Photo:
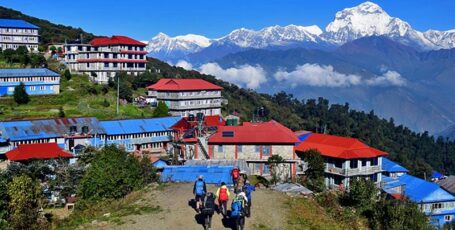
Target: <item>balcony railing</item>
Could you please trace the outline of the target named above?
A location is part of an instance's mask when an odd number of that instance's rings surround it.
[[[211,103],[209,104],[202,104],[188,105],[170,104],[169,109],[177,110],[192,109],[212,108],[216,108],[221,107],[221,103]]]
[[[168,95],[160,93],[154,93],[150,92],[147,94],[151,97],[155,97],[159,99],[165,100],[167,99],[176,100],[195,99],[202,99],[217,98],[221,98],[221,94],[203,94],[189,95],[171,94]]]
[[[367,175],[379,172],[383,171],[382,170],[380,166],[374,166],[358,168],[350,169],[345,169],[339,168],[332,166],[329,167],[327,167],[325,171],[327,173],[337,174],[345,176],[346,176]]]

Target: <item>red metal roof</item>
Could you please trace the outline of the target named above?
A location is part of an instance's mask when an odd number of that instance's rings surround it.
[[[62,149],[55,143],[38,143],[36,144],[24,144],[20,145],[15,149],[9,151],[5,153],[8,160],[13,161],[25,161],[35,159],[40,159],[45,160],[43,159],[66,158],[71,158],[74,156],[67,152]]]
[[[126,36],[113,36],[110,38],[96,38],[90,41],[90,44],[93,46],[97,46],[116,45],[127,45],[142,46],[146,46],[146,44]]]
[[[371,147],[354,138],[343,137],[323,134],[312,133],[310,136],[303,141],[296,147],[296,151],[303,152],[312,149],[318,150],[323,156],[336,158],[347,159],[364,158],[368,158],[389,155],[384,152]]]
[[[272,121],[256,123],[244,122],[242,126],[224,126],[218,127],[218,131],[214,134],[208,140],[209,144],[249,144],[247,143],[253,144],[257,143],[266,144],[293,144],[298,142],[299,140],[291,130],[278,122],[272,120]],[[227,137],[222,134],[228,132],[232,132],[232,137]]]
[[[223,88],[217,85],[211,83],[202,79],[161,79],[156,83],[147,87],[149,89],[160,91],[181,91],[202,90],[219,90],[223,89]]]
[[[204,125],[207,127],[221,126],[225,126],[226,122],[221,115],[208,115],[204,117]],[[197,122],[190,122],[188,121],[188,117],[184,117],[171,127],[172,129],[181,130],[187,130],[193,128],[197,126]]]

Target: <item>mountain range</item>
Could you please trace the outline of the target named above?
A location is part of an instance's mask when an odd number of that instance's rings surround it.
[[[410,127],[417,131],[428,131],[434,134],[440,133],[447,136],[455,132],[455,104],[455,77],[455,30],[442,31],[430,30],[423,32],[415,29],[408,23],[396,17],[391,16],[378,5],[371,2],[365,2],[360,5],[337,12],[333,21],[323,30],[316,26],[303,26],[295,25],[266,27],[258,31],[243,28],[235,30],[222,38],[211,39],[198,35],[189,35],[170,37],[161,33],[150,40],[149,45],[150,56],[174,63],[184,60],[191,67],[245,87],[253,87],[259,91],[269,93],[284,91],[291,93],[301,99],[323,97],[327,98],[336,103],[349,102],[353,108],[372,111],[386,118],[393,117],[396,122]]]
[[[309,26],[292,25],[267,27],[257,31],[244,28],[237,29],[222,38],[210,39],[200,35],[189,34],[181,36],[171,37],[161,32],[150,40],[148,48],[150,56],[170,61],[184,59],[196,64],[214,60],[227,54],[250,49],[271,49],[297,47],[314,48],[326,50],[334,48],[359,38],[371,36],[385,36],[393,40],[420,50],[429,50],[455,48],[455,30],[442,31],[430,30],[423,32],[413,29],[410,24],[398,18],[391,16],[378,5],[371,2],[365,2],[355,7],[347,8],[336,13],[334,20],[328,24],[324,31],[315,25]]]

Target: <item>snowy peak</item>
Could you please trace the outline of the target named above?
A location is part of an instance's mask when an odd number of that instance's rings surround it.
[[[285,45],[289,43],[296,42],[315,42],[319,39],[319,35],[322,34],[322,30],[318,26],[314,25],[310,26],[300,26],[291,24],[287,26],[280,26],[278,25],[264,28],[258,31],[242,28],[233,31],[228,35],[217,40],[217,42],[221,44],[226,43],[230,43],[245,48],[263,48],[271,46],[276,46]]]
[[[183,56],[187,54],[196,52],[201,50],[211,45],[211,40],[205,37],[200,35],[190,34],[172,37],[160,32],[148,42],[147,50],[149,51],[151,56],[158,58],[165,58],[171,56]]]

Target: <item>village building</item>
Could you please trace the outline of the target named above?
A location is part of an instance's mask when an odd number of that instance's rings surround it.
[[[404,168],[393,161],[387,160],[389,162],[383,168],[384,172],[382,173],[389,175],[394,175],[397,177],[389,177],[385,175],[382,185],[382,190],[388,194],[392,199],[402,199],[406,197],[417,204],[421,211],[425,213],[429,218],[431,224],[439,229],[441,229],[444,225],[453,221],[455,216],[455,196],[440,187],[438,184],[431,182],[409,175],[401,170],[400,174],[394,174],[398,168]]]
[[[38,51],[39,39],[39,27],[23,20],[15,19],[0,19],[0,46],[1,50],[11,49],[15,50],[21,46],[25,46],[29,51],[36,52]]]
[[[156,106],[159,101],[163,101],[169,109],[169,112],[173,115],[187,117],[191,115],[196,116],[199,112],[206,116],[213,115],[221,115],[222,99],[221,91],[222,87],[216,85],[202,79],[160,79],[158,82],[147,87],[148,91],[147,100],[152,106]]]
[[[21,82],[24,83],[26,91],[29,95],[44,95],[59,94],[60,90],[60,74],[46,68],[26,68],[22,69],[0,69],[0,96],[9,95],[13,95],[16,86],[18,86]]]
[[[382,160],[386,153],[371,147],[354,138],[343,137],[324,134],[312,133],[308,133],[300,137],[301,143],[295,148],[298,155],[302,154],[306,151],[311,150],[315,150],[319,151],[324,159],[325,165],[324,173],[325,175],[325,185],[329,188],[348,188],[350,179],[361,177],[366,177],[378,184],[382,181]]]
[[[125,36],[113,36],[109,38],[95,38],[86,44],[79,42],[71,42],[64,45],[65,61],[71,73],[75,73],[86,74],[90,76],[91,80],[98,83],[107,84],[109,80],[113,78],[118,72],[124,72],[135,76],[146,71],[146,56],[147,52],[145,48],[146,44]]]
[[[174,138],[174,130],[170,127],[181,119],[177,116],[172,117],[152,118],[136,119],[114,120],[100,121],[100,125],[105,132],[105,145],[113,144],[124,147],[129,152],[147,152],[153,154],[165,154],[169,144]]]
[[[207,138],[208,158],[214,160],[238,160],[245,161],[249,167],[250,173],[254,175],[271,176],[273,171],[282,179],[288,179],[292,177],[296,174],[296,165],[297,161],[294,148],[298,140],[294,133],[289,129],[276,121],[272,120],[271,121],[254,123],[249,122],[245,122],[240,126],[220,126],[216,132]],[[270,168],[268,160],[272,155],[278,155],[282,157],[284,161],[275,169]]]
[[[18,146],[18,147],[7,152],[5,154],[8,161],[21,162],[27,162],[33,160],[48,160],[55,159],[64,158],[68,159],[73,157],[73,155],[59,147],[56,143],[38,143],[34,144],[22,144]]]

